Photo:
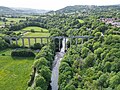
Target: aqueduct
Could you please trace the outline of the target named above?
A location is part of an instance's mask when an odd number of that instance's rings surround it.
[[[70,47],[72,43],[72,39],[75,39],[75,44],[77,47],[78,41],[78,39],[81,38],[82,40],[82,44],[84,39],[89,39],[93,37],[91,36],[72,36],[68,37],[62,36],[57,36],[55,37],[21,37],[18,39],[18,37],[11,37],[9,38],[11,46],[12,45],[14,40],[16,45],[17,44],[18,46],[18,41],[20,38],[21,40],[22,46],[25,46],[25,39],[27,39],[28,43],[28,47],[32,46],[31,45],[31,39],[33,39],[32,42],[32,44],[34,40],[34,43],[47,44],[51,41],[49,40],[53,40],[55,43],[55,39],[58,39],[59,41],[59,45],[58,43],[59,47],[58,45],[60,51],[60,49],[61,41],[59,40],[64,39],[65,39],[66,42],[66,39],[69,39],[70,43]],[[47,41],[45,42],[43,42],[43,39]],[[67,48],[67,44],[65,44],[66,49]],[[39,40],[39,41],[38,42],[38,40]]]

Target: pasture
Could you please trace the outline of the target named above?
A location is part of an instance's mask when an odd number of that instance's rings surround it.
[[[81,23],[84,23],[84,21],[80,19],[77,20]]]
[[[31,31],[33,28],[34,31],[38,31],[48,33],[48,30],[43,28],[34,26],[29,26],[31,27],[27,27],[21,30],[26,31]]]
[[[25,31],[29,31],[25,33],[24,32],[23,36],[28,37],[49,37],[50,35],[49,31],[46,29],[38,27],[32,26],[34,27],[27,27],[21,30],[15,32]],[[24,39],[25,46],[28,46],[28,39]],[[20,38],[18,41],[18,45],[22,46],[20,45],[22,45],[22,41]],[[36,40],[32,39],[30,41],[32,46],[35,42],[35,41]],[[42,41],[40,39],[36,39],[37,43],[40,43]],[[43,43],[47,43],[47,40],[45,39],[42,40]],[[29,30],[34,29],[35,31],[36,32],[32,32]],[[15,43],[15,42],[14,41],[14,43]]]
[[[28,82],[30,78],[30,74],[32,69],[32,65],[34,61],[34,59],[32,58],[12,58],[10,55],[12,50],[10,49],[6,49],[8,50],[0,51],[0,90],[26,90],[27,88],[27,82]],[[5,56],[2,56],[2,54],[5,54]]]

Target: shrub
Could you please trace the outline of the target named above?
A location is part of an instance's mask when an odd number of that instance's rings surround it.
[[[8,48],[9,44],[8,46],[8,42],[7,44],[1,37],[0,40],[0,50],[2,50]]]
[[[39,75],[40,76],[37,76],[35,80],[36,84],[36,87],[40,87],[44,90],[47,90],[47,87],[45,87],[46,85],[46,80],[43,78],[45,77],[43,77]]]
[[[33,29],[31,29],[31,32],[34,33],[36,31]]]
[[[39,59],[34,62],[34,67],[38,69],[42,67],[43,65],[46,66],[47,66],[48,61],[43,57]]]
[[[5,54],[2,54],[2,56],[5,56]]]
[[[10,48],[15,49],[16,48],[20,48],[20,46],[14,43],[11,45],[10,44]]]
[[[35,57],[34,51],[33,53],[31,50],[22,49],[22,50],[17,49],[19,50],[15,50],[11,52],[11,56],[14,57]]]
[[[29,48],[36,50],[37,49],[41,49],[44,45],[39,43],[35,43],[34,45]]]

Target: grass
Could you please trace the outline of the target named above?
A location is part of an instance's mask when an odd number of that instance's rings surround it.
[[[34,29],[34,31],[39,31],[48,32],[48,30],[40,27],[32,26],[31,27],[27,27],[21,30],[27,31],[31,31],[29,30]]]
[[[0,20],[0,25],[3,25],[5,23],[1,21]]]
[[[34,39],[30,39],[30,45],[34,45],[35,43],[35,40]],[[28,39],[24,39],[25,46],[29,46]],[[42,42],[42,44],[47,44],[47,39],[43,39]],[[21,38],[18,42],[18,45],[22,46],[22,41]],[[38,37],[36,40],[37,42],[36,43],[41,43],[41,41]],[[15,42],[14,41],[14,43],[15,43]]]
[[[32,33],[33,32],[28,32],[23,36],[28,37],[46,37],[50,36],[50,33],[42,33],[38,32]],[[29,45],[28,40],[29,39],[24,39],[25,46],[28,46]],[[18,41],[18,45],[22,46],[22,40],[20,38]],[[34,45],[35,41],[34,39],[30,39],[30,40],[31,43],[29,44]],[[36,39],[37,43],[41,43],[41,42],[40,38],[38,38]],[[44,38],[42,42],[45,44],[46,42],[47,44],[47,39]],[[38,28],[37,26],[36,28]],[[46,30],[45,28],[44,30]],[[47,31],[48,31],[48,30],[47,29]],[[14,43],[15,43],[15,42],[14,41]]]
[[[84,21],[80,19],[77,20],[81,23],[84,23]]]
[[[35,36],[42,37],[46,37],[50,35],[49,33],[30,33],[32,32],[28,33],[24,36],[28,37],[32,36],[30,37],[37,37]]]
[[[17,22],[19,22],[21,20],[27,20],[24,18],[7,18],[8,22],[12,21]]]
[[[30,26],[32,27],[27,27],[21,30],[17,31],[14,32],[17,33],[21,32],[22,33],[21,31],[31,31],[29,30],[34,29],[36,31],[41,31],[39,32],[27,32],[22,36],[29,37],[49,37],[50,35],[49,31],[46,29],[34,26]],[[24,39],[25,46],[28,46],[29,45],[28,40],[29,39]],[[18,45],[22,46],[22,41],[20,38],[18,41]],[[34,45],[35,41],[34,39],[30,39],[31,43],[29,44]],[[43,40],[43,44],[46,44],[47,43],[47,39],[44,38]],[[41,43],[41,42],[40,38],[38,38],[36,39],[37,43]],[[15,41],[12,42],[17,43]],[[43,32],[41,32],[42,29]]]
[[[1,33],[0,33],[0,37],[6,35]]]
[[[26,90],[27,88],[27,82],[29,81],[30,75],[32,69],[32,65],[34,61],[33,58],[18,58],[14,59],[10,56],[9,56],[11,52],[11,50],[9,49],[7,50],[1,51],[0,54],[2,54],[2,53],[6,54],[6,56],[2,56],[0,55],[0,90]]]

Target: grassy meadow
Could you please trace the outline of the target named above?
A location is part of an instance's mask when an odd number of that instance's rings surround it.
[[[29,26],[31,27],[27,27],[21,30],[26,31],[30,31],[32,29],[35,31],[42,31],[48,33],[48,30],[43,28],[34,26]]]
[[[0,90],[26,90],[27,88],[27,82],[28,82],[30,78],[30,74],[32,69],[32,65],[34,61],[34,59],[32,58],[13,58],[10,56],[11,52],[11,51],[9,48],[8,50],[0,51]],[[5,54],[5,56],[2,56],[2,54]]]
[[[21,31],[29,31],[25,33],[24,32],[23,38],[24,36],[27,37],[49,37],[50,35],[49,31],[46,29],[38,27],[32,26],[34,27],[27,27],[19,31],[16,31],[16,33],[20,32]],[[29,45],[28,40],[29,39],[24,39],[25,46],[28,46]],[[31,44],[30,42],[30,44],[32,45],[36,42],[35,41],[34,39],[30,39]],[[18,41],[18,45],[22,46],[20,45],[22,45],[22,41],[20,38]],[[42,39],[42,41],[44,44],[47,43],[47,39],[43,38],[45,39]],[[37,43],[41,43],[41,39],[39,38],[36,39]],[[41,32],[28,32],[32,29],[34,29],[35,31],[39,31]],[[42,32],[40,31],[42,30]],[[14,43],[15,43],[15,42],[14,41]]]
[[[84,23],[84,21],[80,19],[78,19],[79,23]]]

